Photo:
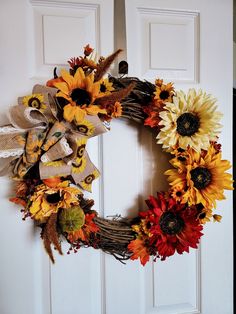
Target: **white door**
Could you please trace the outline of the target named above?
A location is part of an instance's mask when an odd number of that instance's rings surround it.
[[[0,192],[1,207],[0,248],[1,259],[0,276],[0,314],[7,314],[191,314],[232,314],[232,193],[225,192],[227,199],[217,204],[224,219],[221,224],[207,224],[199,250],[180,256],[174,256],[163,262],[149,262],[144,268],[136,261],[123,265],[113,258],[93,249],[82,249],[76,254],[67,255],[67,244],[63,246],[64,256],[56,256],[56,265],[51,265],[43,249],[38,230],[34,228],[31,221],[21,222],[21,212],[7,200],[11,193],[11,182],[5,177],[1,179]],[[174,81],[176,89],[201,88],[216,96],[219,101],[219,109],[225,114],[222,122],[224,126],[220,137],[224,159],[232,160],[232,19],[233,13],[231,0],[178,0],[126,0],[126,33],[122,27],[124,15],[121,10],[125,1],[117,1],[116,28],[120,32],[115,36],[121,46],[127,48],[127,60],[129,64],[129,75],[152,81],[158,76],[168,81]],[[6,122],[6,113],[9,106],[16,103],[18,96],[29,93],[35,83],[44,83],[51,76],[54,65],[63,65],[69,58],[80,54],[83,46],[89,43],[101,54],[106,56],[113,51],[113,0],[55,0],[0,0],[0,27],[1,49],[0,61],[1,125]],[[95,208],[103,216],[120,214],[134,216],[144,207],[144,199],[167,186],[163,171],[168,166],[166,158],[149,132],[127,121],[112,122],[112,131],[89,143],[90,157],[102,172],[102,178],[95,183],[91,198],[95,199]],[[125,32],[127,41],[122,37]]]

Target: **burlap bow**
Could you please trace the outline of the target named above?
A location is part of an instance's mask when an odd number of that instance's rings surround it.
[[[101,121],[98,116],[86,115],[84,120],[78,126],[63,120],[59,121],[56,100],[56,89],[39,85],[35,85],[33,89],[32,94],[18,98],[18,105],[11,107],[9,111],[9,119],[11,124],[0,128],[0,158],[5,158],[0,171],[0,175],[4,175],[10,173],[13,177],[21,179],[27,175],[32,167],[38,164],[39,175],[42,180],[48,178],[56,176],[71,176],[76,183],[86,190],[91,191],[91,184],[99,175],[99,171],[91,161],[86,150],[86,145],[89,138],[103,133],[107,131],[107,127]]]

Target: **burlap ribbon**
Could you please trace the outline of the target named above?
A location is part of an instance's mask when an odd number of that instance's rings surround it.
[[[89,138],[106,132],[108,128],[101,121],[98,116],[86,115],[84,120],[78,125],[64,121],[58,121],[58,116],[56,98],[56,89],[39,85],[35,85],[33,89],[32,94],[18,98],[18,105],[11,107],[9,111],[9,118],[11,125],[0,127],[0,158],[4,158],[4,161],[0,167],[0,176],[9,173],[14,177],[19,179],[23,178],[34,165],[39,164],[39,174],[41,179],[44,179],[56,176],[71,176],[76,183],[86,190],[91,191],[91,182],[99,176],[99,171],[93,164],[90,159],[86,150],[86,145]]]

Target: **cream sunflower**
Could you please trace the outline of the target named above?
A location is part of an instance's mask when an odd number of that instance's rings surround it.
[[[221,153],[216,151],[213,145],[211,145],[207,152],[201,153],[195,151],[190,148],[188,152],[189,154],[185,161],[181,161],[175,157],[169,162],[177,169],[171,169],[166,171],[165,174],[168,175],[168,180],[173,188],[178,185],[183,185],[187,199],[190,205],[194,205],[202,203],[203,207],[211,208],[216,206],[216,200],[220,200],[225,199],[224,193],[224,189],[232,190],[232,178],[231,174],[224,172],[231,167],[230,162],[226,160],[221,160]]]
[[[212,96],[202,92],[201,90],[198,92],[191,88],[186,96],[183,91],[177,92],[177,96],[173,96],[173,103],[167,103],[164,107],[165,110],[159,113],[161,120],[159,124],[162,127],[157,137],[157,143],[162,144],[164,149],[171,151],[173,147],[177,146],[183,149],[190,147],[199,152],[203,149],[207,150],[210,144],[210,141],[215,141],[219,133],[219,129],[221,128],[219,121],[222,116],[220,112],[216,111],[216,100]]]
[[[84,119],[86,114],[95,115],[99,113],[106,113],[106,109],[100,109],[98,105],[93,105],[95,99],[99,96],[100,90],[100,82],[94,82],[94,77],[93,73],[86,76],[82,68],[80,66],[72,77],[66,70],[61,70],[61,76],[64,81],[60,82],[55,82],[54,85],[60,91],[57,93],[57,97],[62,97],[66,99],[69,103],[64,108],[64,113],[63,113],[65,120],[71,122],[75,120],[76,123],[80,123]]]
[[[82,192],[78,188],[69,186],[69,181],[65,181],[60,183],[55,187],[51,188],[44,184],[38,185],[34,193],[30,198],[31,204],[29,210],[33,218],[38,221],[43,222],[52,214],[58,212],[59,208],[69,208],[73,205],[79,205],[78,196]]]

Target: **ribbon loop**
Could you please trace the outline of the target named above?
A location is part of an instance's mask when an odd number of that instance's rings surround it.
[[[101,121],[97,115],[90,115],[86,114],[84,120],[77,124],[73,122],[59,121],[58,117],[62,115],[58,112],[58,108],[56,97],[57,89],[40,85],[35,85],[31,95],[24,96],[18,98],[18,105],[11,107],[9,111],[9,117],[11,125],[0,128],[0,157],[9,157],[4,164],[6,171],[0,170],[0,176],[10,170],[15,178],[22,179],[33,166],[37,165],[39,175],[41,180],[57,176],[67,177],[70,176],[78,186],[85,190],[90,191],[93,180],[99,177],[99,172],[90,159],[85,147],[89,138],[100,135],[108,130],[108,125]]]

